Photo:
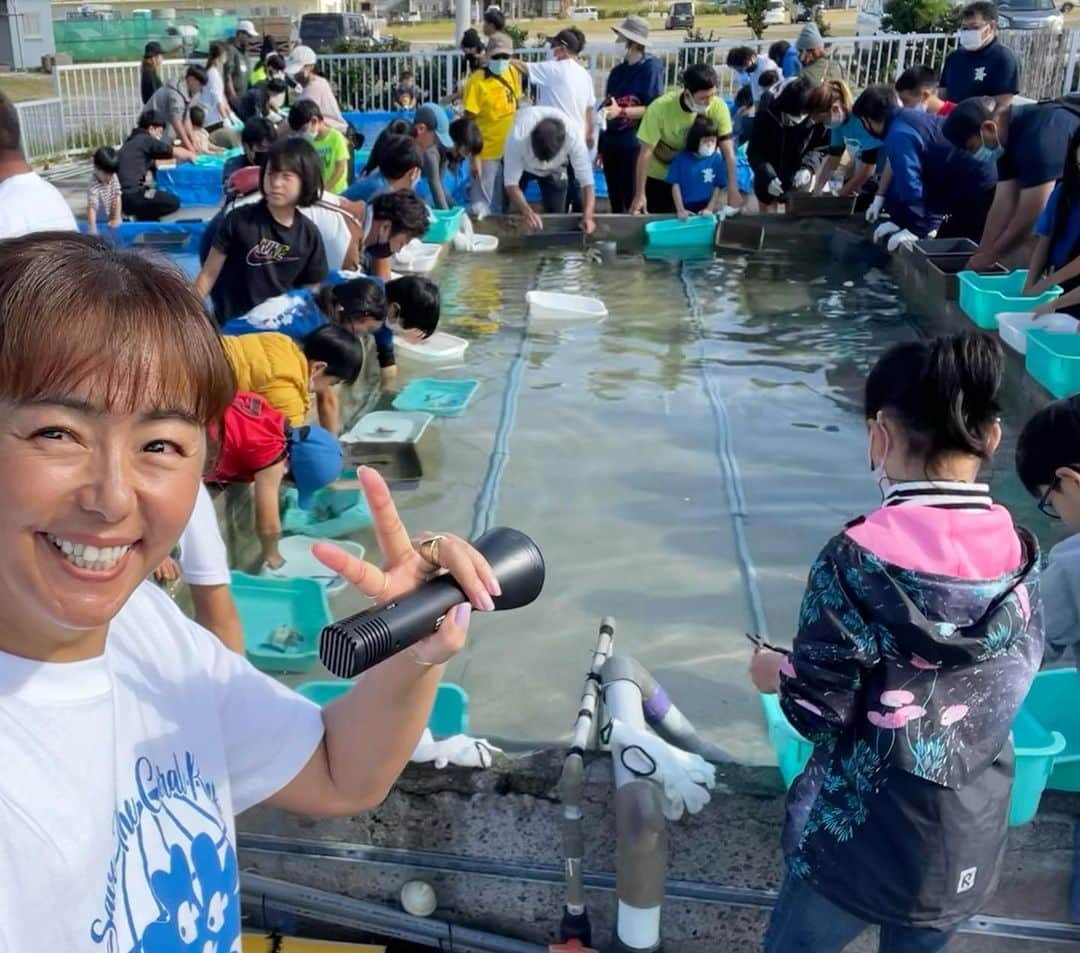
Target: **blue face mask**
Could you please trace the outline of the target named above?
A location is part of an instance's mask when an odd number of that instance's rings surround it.
[[[976,161],[989,164],[997,161],[1003,154],[1005,150],[1000,143],[993,147],[989,146],[982,139],[982,146],[973,154]]]
[[[745,70],[735,70],[735,77],[741,85],[747,85],[750,81],[750,74]]]
[[[488,62],[488,70],[494,75],[498,76],[504,74],[510,66],[510,60],[494,59]]]

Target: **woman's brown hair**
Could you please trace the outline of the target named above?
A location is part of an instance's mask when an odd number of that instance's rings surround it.
[[[67,396],[90,381],[105,410],[124,414],[146,409],[179,412],[205,427],[221,419],[235,392],[235,381],[215,328],[185,275],[166,261],[115,247],[100,239],[69,232],[42,232],[0,242],[0,399],[13,402],[42,401]]]
[[[807,112],[811,117],[829,114],[834,106],[839,105],[843,110],[846,117],[852,114],[853,98],[849,89],[843,81],[837,80],[830,80],[814,88],[808,97],[807,106]]]

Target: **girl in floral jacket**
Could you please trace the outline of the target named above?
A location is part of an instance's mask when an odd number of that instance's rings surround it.
[[[814,743],[814,755],[790,792],[784,837],[789,869],[766,937],[765,953],[835,953],[874,923],[882,925],[881,953],[942,951],[959,923],[980,909],[996,886],[1005,844],[1012,776],[1010,727],[1042,659],[1043,630],[1037,585],[1038,543],[991,500],[977,473],[1001,441],[997,399],[1004,365],[999,343],[988,336],[973,334],[898,345],[882,356],[865,385],[870,467],[883,491],[883,507],[849,525],[826,545],[811,570],[792,653],[756,651],[750,673],[761,691],[779,691],[782,709],[795,728]]]

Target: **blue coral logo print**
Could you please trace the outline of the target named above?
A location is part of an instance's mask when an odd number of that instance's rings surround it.
[[[144,756],[135,763],[134,794],[120,801],[114,818],[115,848],[107,873],[102,912],[90,926],[92,941],[110,953],[241,953],[237,860],[212,780],[203,778],[192,753],[173,756],[171,765],[160,766]]]

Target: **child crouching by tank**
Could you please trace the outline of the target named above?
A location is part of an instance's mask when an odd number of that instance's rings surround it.
[[[305,335],[299,343],[283,333],[267,332],[222,337],[222,344],[235,377],[238,390],[256,392],[265,397],[269,405],[284,415],[292,426],[299,427],[306,423],[311,409],[311,395],[319,396],[328,393],[338,383],[354,384],[362,370],[363,347],[354,334],[340,325],[325,324]],[[320,423],[335,435],[340,429],[336,404],[318,406]]]
[[[93,156],[93,171],[87,194],[87,232],[96,236],[98,219],[105,221],[109,228],[116,228],[122,223],[122,211],[121,188],[117,173],[119,162],[117,150],[112,147],[106,146],[98,149]]]
[[[785,717],[815,746],[810,762],[790,790],[784,840],[788,869],[766,936],[765,953],[836,953],[874,924],[881,925],[881,953],[943,951],[961,922],[980,910],[995,889],[1004,854],[1012,779],[1010,728],[1042,659],[1043,633],[1036,540],[993,501],[978,474],[1001,442],[998,397],[1003,375],[1003,354],[996,338],[970,334],[897,345],[880,358],[867,379],[865,397],[870,475],[882,490],[882,508],[852,522],[828,543],[812,567],[791,654],[758,649],[750,665],[758,690],[778,694]]]
[[[688,132],[684,149],[676,155],[668,169],[666,180],[672,187],[672,194],[678,219],[686,219],[692,214],[713,214],[723,207],[727,178],[725,158],[718,150],[719,134],[717,123],[707,116],[697,116]]]
[[[1026,489],[1037,499],[1039,511],[1051,519],[1063,522],[1072,535],[1051,549],[1041,576],[1040,585],[1045,617],[1047,658],[1055,658],[1071,646],[1080,667],[1080,511],[1080,395],[1048,404],[1030,419],[1021,432],[1016,448],[1016,465],[1019,476]]]
[[[280,489],[287,480],[298,490],[298,504],[301,509],[309,508],[314,493],[339,477],[342,466],[342,450],[337,440],[327,429],[314,425],[292,426],[284,414],[274,408],[263,395],[240,390],[226,410],[219,435],[218,450],[213,469],[204,479],[210,484],[252,483],[256,529],[265,565],[271,569],[280,569],[285,562],[277,547],[282,533],[280,514]]]

